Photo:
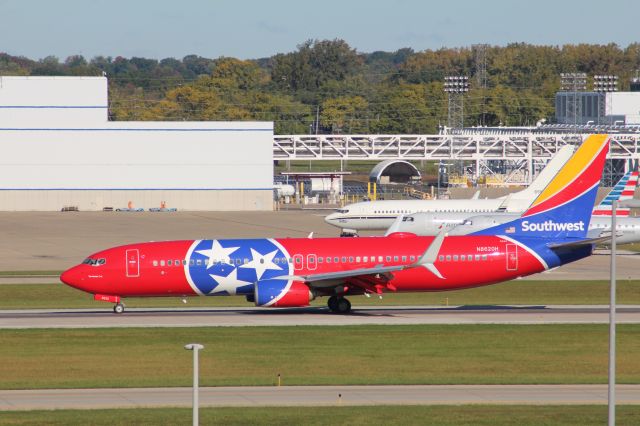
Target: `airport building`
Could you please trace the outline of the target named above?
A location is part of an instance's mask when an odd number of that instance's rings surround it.
[[[107,208],[176,208],[180,210],[272,210],[273,203],[273,122],[136,122],[108,121],[107,77],[0,77],[0,211],[58,211],[66,207],[77,208],[82,211],[95,211]]]

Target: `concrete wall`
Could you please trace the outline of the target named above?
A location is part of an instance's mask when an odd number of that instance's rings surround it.
[[[272,210],[273,179],[273,122],[113,122],[107,120],[107,80],[101,77],[0,77],[0,210],[18,211],[27,210],[55,211],[72,205],[82,210],[100,210],[105,207],[122,208],[132,202],[134,206],[143,208],[160,207],[161,203],[182,210]]]
[[[105,123],[108,118],[108,108],[107,81],[106,77],[68,77],[44,76],[40,77],[12,76],[0,76],[0,127],[19,127],[25,125],[32,125],[36,123],[41,126],[84,125],[91,123]]]

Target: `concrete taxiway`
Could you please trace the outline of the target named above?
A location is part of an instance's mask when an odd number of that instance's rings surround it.
[[[389,325],[412,324],[602,324],[608,323],[608,306],[559,306],[459,306],[443,307],[439,306],[371,307],[354,307],[353,313],[348,315],[330,314],[326,308],[267,309],[253,308],[182,308],[178,309],[156,308],[141,308],[129,309],[119,316],[109,309],[17,310],[0,311],[0,329],[59,328],[153,327],[264,326],[325,325],[356,325],[379,324]],[[622,324],[640,324],[640,305],[618,307],[617,323]]]
[[[525,404],[530,405],[607,404],[607,385],[407,385],[403,386],[294,386],[272,387],[200,387],[200,406],[287,406],[394,405]],[[71,409],[122,408],[175,406],[184,407],[191,406],[191,388],[123,388],[117,389],[5,390],[0,391],[0,410]],[[617,404],[640,404],[640,385],[617,385]]]

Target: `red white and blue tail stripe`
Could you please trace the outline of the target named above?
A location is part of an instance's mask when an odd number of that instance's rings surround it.
[[[612,212],[612,202],[615,200],[622,201],[632,199],[634,196],[636,185],[637,187],[639,171],[630,171],[625,174],[609,193],[593,210],[592,214],[598,216],[611,216]],[[617,216],[629,216],[630,208],[619,208],[616,210]]]

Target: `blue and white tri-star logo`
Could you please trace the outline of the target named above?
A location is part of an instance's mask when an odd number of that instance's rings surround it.
[[[238,239],[234,240],[195,240],[187,254],[187,264],[185,268],[185,274],[189,283],[196,293],[203,295],[219,295],[252,294],[254,283],[263,279],[269,279],[290,274],[290,265],[287,261],[288,256],[285,249],[277,242],[271,239]]]

